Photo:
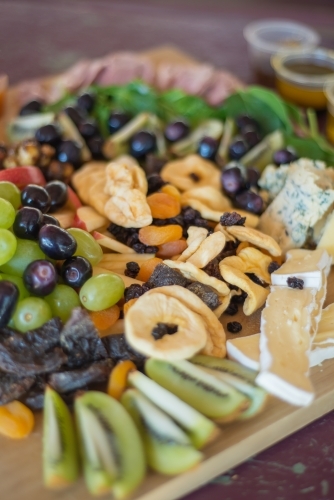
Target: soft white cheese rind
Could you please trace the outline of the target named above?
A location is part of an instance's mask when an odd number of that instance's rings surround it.
[[[316,289],[310,288],[301,290],[283,287],[272,286],[261,319],[260,348],[260,373],[256,379],[256,383],[281,399],[295,405],[308,405],[315,395],[309,376],[309,354],[311,346],[312,313],[315,308]]]
[[[280,399],[284,400],[292,405],[299,406],[306,406],[312,403],[314,399],[314,394],[313,390],[304,390],[300,388],[294,386],[290,383],[274,373],[263,371],[257,376],[256,381],[257,384],[268,392]]]
[[[259,371],[260,367],[260,363],[259,361],[260,357],[259,340],[260,334],[258,333],[250,336],[227,340],[226,344],[227,356],[228,358],[238,362],[247,367],[256,371]]]
[[[302,279],[304,282],[304,288],[316,288],[320,289],[324,284],[324,277],[326,278],[329,273],[332,260],[331,256],[323,249],[310,250],[296,249],[288,251],[286,262],[282,264],[282,266],[271,274],[271,279],[272,285],[283,286],[287,286],[287,278],[296,277]]]

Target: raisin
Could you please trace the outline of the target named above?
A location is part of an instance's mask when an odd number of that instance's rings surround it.
[[[200,177],[195,173],[190,173],[189,176],[194,182],[198,182],[200,181]]]
[[[225,314],[233,316],[234,315],[238,313],[238,305],[235,303],[231,302],[228,307],[225,311]]]
[[[227,325],[227,330],[231,333],[235,334],[240,332],[242,329],[242,325],[238,322],[234,321],[236,322],[228,322]]]
[[[304,280],[301,279],[296,277],[290,277],[288,278],[287,279],[287,284],[290,288],[303,290],[302,289],[304,288]]]
[[[155,340],[159,340],[160,339],[165,335],[171,335],[177,332],[179,327],[175,324],[158,322],[154,328],[153,328],[151,333]]]
[[[127,276],[132,278],[136,278],[140,270],[140,268],[137,262],[132,261],[127,263],[126,264],[126,269],[124,273]]]
[[[242,217],[236,212],[226,212],[221,216],[220,220],[220,224],[223,226],[231,226],[235,225],[244,226],[246,219],[246,217]]]
[[[147,177],[148,187],[147,195],[154,193],[163,187],[166,183],[158,173],[153,173]]]
[[[271,274],[281,267],[276,261],[273,261],[269,264],[268,269],[269,274]]]
[[[138,284],[131,284],[129,287],[125,288],[124,295],[124,301],[127,302],[132,299],[138,298],[144,294],[149,288],[142,286]]]
[[[261,280],[256,274],[252,273],[246,273],[246,274],[254,283],[259,285],[263,287],[266,287],[266,283]]]
[[[231,300],[231,302],[238,304],[242,304],[245,300],[247,297],[247,293],[243,291],[242,292],[240,295],[234,295]],[[237,289],[239,288],[232,286],[234,285],[229,285],[230,289]]]

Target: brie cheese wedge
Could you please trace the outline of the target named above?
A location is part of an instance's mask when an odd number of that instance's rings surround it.
[[[260,372],[256,379],[256,383],[270,393],[291,404],[301,406],[305,406],[311,403],[314,398],[314,391],[309,376],[309,354],[312,342],[310,333],[312,326],[312,314],[315,309],[317,288],[306,288],[302,290],[276,286],[272,287],[262,314],[261,321],[260,348]]]

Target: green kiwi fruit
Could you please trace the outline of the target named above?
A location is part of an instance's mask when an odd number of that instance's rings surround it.
[[[236,419],[242,411],[246,410],[249,405],[250,401],[246,396],[231,386],[211,374],[207,373],[199,367],[185,360],[177,361],[169,361],[159,360],[151,358],[146,361],[145,366],[145,370],[149,377],[206,416],[218,422],[229,422]]]
[[[218,428],[213,422],[173,394],[139,371],[134,371],[129,373],[128,378],[128,383],[137,389],[159,408],[175,420],[188,435],[193,445],[199,449],[215,438],[219,432]]]
[[[234,361],[223,358],[219,358],[202,355],[198,355],[189,360],[193,363],[224,382],[232,386],[250,399],[250,404],[248,408],[239,415],[238,419],[243,420],[254,416],[261,412],[268,398],[268,393],[262,388],[256,385],[255,381],[257,374],[257,372],[241,365]]]
[[[43,422],[43,467],[44,483],[46,487],[54,489],[60,489],[69,485],[77,479],[79,472],[79,459],[77,449],[77,444],[73,421],[68,408],[58,393],[49,387],[47,387],[45,392]]]
[[[85,479],[89,491],[94,495],[100,495],[111,491],[116,498],[123,498],[130,494],[143,480],[146,472],[146,463],[144,449],[140,436],[132,419],[125,409],[117,400],[106,394],[96,391],[89,391],[76,399],[75,404],[75,411],[79,432]]]
[[[136,389],[129,389],[123,395],[121,399],[122,403],[133,418],[137,426],[143,440],[148,464],[154,470],[165,475],[179,474],[193,467],[198,464],[202,457],[201,453],[193,447],[190,440],[186,434],[168,415],[163,412],[148,399]]]

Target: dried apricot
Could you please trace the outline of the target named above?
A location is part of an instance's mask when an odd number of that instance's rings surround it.
[[[155,268],[158,264],[162,262],[162,258],[151,258],[141,264],[139,274],[138,272],[137,279],[144,282],[148,281]]]
[[[118,319],[120,315],[120,309],[117,304],[109,308],[99,311],[94,311],[90,312],[90,316],[94,324],[98,330],[105,330],[115,324]]]
[[[163,186],[162,187],[160,191],[163,193],[170,194],[168,195],[174,196],[179,202],[181,199],[181,194],[179,190],[174,186],[171,184],[167,184]]]
[[[130,300],[124,303],[123,308],[123,310],[124,316],[130,308],[138,299],[136,298],[132,299],[130,299]]]
[[[133,370],[137,369],[135,364],[129,360],[124,360],[126,361],[121,361],[115,366],[111,372],[109,379],[107,391],[109,395],[119,400],[125,390],[127,385],[127,381],[128,373]]]
[[[179,240],[170,242],[163,244],[158,247],[159,249],[156,255],[162,259],[171,258],[177,255],[180,255],[187,247],[187,243],[185,239],[181,239]]]
[[[182,236],[182,227],[178,225],[167,225],[162,227],[158,226],[151,225],[141,228],[139,231],[139,238],[140,242],[146,245],[151,246],[158,246],[168,242],[179,240]]]
[[[0,433],[8,437],[16,439],[20,439],[25,437],[29,435],[33,429],[34,423],[34,416],[31,410],[26,406],[22,403],[18,401],[13,401],[9,403],[0,407]]]
[[[153,218],[164,219],[171,218],[176,216],[180,213],[181,209],[180,201],[179,201],[173,196],[169,194],[157,192],[147,197],[147,202],[151,210],[152,216]]]

